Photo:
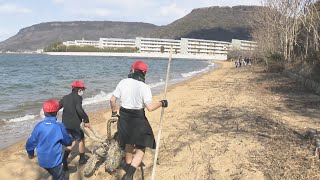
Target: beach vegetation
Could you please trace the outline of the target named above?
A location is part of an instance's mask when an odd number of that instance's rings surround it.
[[[65,52],[66,50],[66,46],[61,42],[55,42],[51,44],[43,50],[46,52]]]
[[[139,50],[138,48],[126,47],[113,47],[101,48],[93,46],[79,46],[73,45],[67,46],[65,45],[61,42],[55,42],[51,44],[46,48],[45,47],[45,52],[105,52],[124,53],[134,53],[138,51]]]

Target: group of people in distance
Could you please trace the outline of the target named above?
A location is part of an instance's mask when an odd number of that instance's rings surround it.
[[[36,148],[39,166],[47,170],[52,176],[53,180],[62,180],[66,179],[65,172],[69,170],[67,160],[70,153],[77,141],[79,144],[79,165],[85,164],[87,160],[85,156],[85,137],[83,132],[80,128],[80,124],[83,122],[85,127],[92,129],[88,116],[82,106],[82,97],[86,89],[85,84],[79,80],[72,83],[72,92],[64,97],[59,101],[55,100],[49,100],[45,101],[42,108],[45,116],[44,120],[40,122],[36,125],[26,143],[26,148],[29,158],[32,159],[35,157],[34,151]],[[142,163],[146,147],[155,149],[156,145],[152,129],[145,115],[145,109],[151,112],[161,107],[165,108],[168,107],[168,100],[163,100],[156,102],[152,101],[152,95],[150,87],[145,82],[146,74],[148,70],[147,64],[142,61],[135,61],[132,65],[128,78],[121,80],[112,94],[110,102],[112,112],[111,117],[116,117],[119,119],[118,126],[118,137],[120,145],[125,151],[124,164],[122,167],[125,173],[122,179],[127,180],[132,180],[137,167]],[[57,113],[63,107],[62,123],[57,122]],[[118,114],[117,100],[120,100],[121,107]],[[65,147],[63,154],[63,146]]]
[[[248,58],[250,57],[241,58],[243,57],[241,56],[240,55],[239,60],[238,58],[235,62],[235,66],[236,68],[240,68],[241,66],[252,65],[253,61],[253,57]]]

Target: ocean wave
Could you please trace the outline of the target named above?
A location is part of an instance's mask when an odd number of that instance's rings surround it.
[[[22,117],[19,117],[11,119],[5,120],[5,119],[2,121],[7,122],[19,122],[31,120],[36,118],[38,116],[34,115],[26,115]]]
[[[83,101],[83,105],[87,105],[100,103],[102,102],[109,101],[112,95],[112,93],[106,93],[103,91],[99,91],[101,92],[93,97],[89,98],[85,98]]]
[[[191,77],[197,74],[206,72],[207,71],[208,71],[214,67],[216,65],[213,63],[211,64],[210,64],[206,67],[200,70],[196,71],[194,71],[186,73],[182,73],[181,76],[185,78]]]
[[[149,84],[148,84],[150,88],[154,88],[165,84],[165,82],[163,81],[158,82]]]

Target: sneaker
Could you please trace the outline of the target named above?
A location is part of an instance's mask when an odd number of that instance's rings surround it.
[[[122,178],[122,180],[133,180],[133,177],[136,170],[136,168],[130,165],[126,173]]]
[[[122,178],[121,180],[133,180],[133,175],[130,175],[126,173]]]
[[[130,165],[131,164],[127,164],[125,161],[121,161],[120,166],[126,173],[128,169]]]
[[[79,165],[83,165],[86,164],[87,160],[86,158],[80,158],[79,161]]]

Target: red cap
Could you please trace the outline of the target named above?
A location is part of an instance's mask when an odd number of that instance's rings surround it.
[[[71,84],[72,88],[86,88],[84,82],[83,82],[79,80],[75,81]]]
[[[146,64],[142,61],[137,61],[132,64],[132,69],[136,69],[141,70],[147,72],[148,71],[148,67],[147,64]]]
[[[56,100],[47,100],[43,105],[43,111],[46,113],[54,112],[58,112],[59,110],[59,102]]]

